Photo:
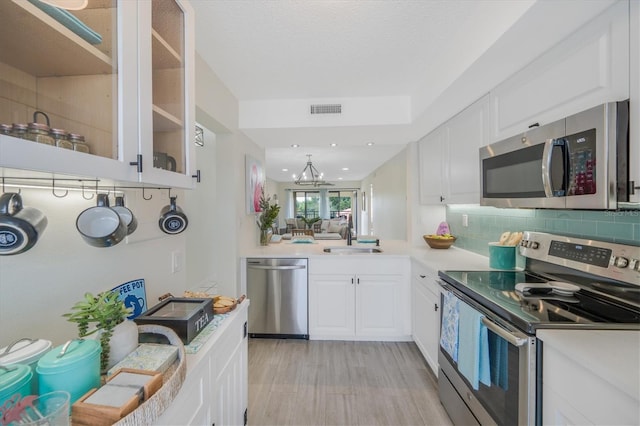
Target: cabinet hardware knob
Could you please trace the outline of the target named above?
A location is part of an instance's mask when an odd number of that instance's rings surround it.
[[[420,278],[424,278],[427,276],[425,275],[420,274],[420,276],[419,274]]]
[[[445,199],[443,196],[440,196],[440,202],[443,202]]]
[[[437,313],[438,309],[438,305],[436,304],[434,304],[434,311],[436,311]]]
[[[196,174],[192,175],[192,178],[195,178],[197,183],[200,183],[201,181],[201,174],[200,169],[197,169]]]
[[[535,123],[534,123],[528,126],[528,128],[540,127],[539,126],[541,125],[537,122]]]

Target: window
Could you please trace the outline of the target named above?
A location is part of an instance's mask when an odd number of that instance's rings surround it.
[[[320,193],[317,191],[294,191],[293,195],[295,202],[295,217],[302,217],[310,219],[313,218],[320,217],[319,207],[320,203]]]
[[[335,218],[342,217],[347,218],[351,215],[352,211],[352,198],[355,191],[329,191],[328,193],[330,214],[330,218]]]

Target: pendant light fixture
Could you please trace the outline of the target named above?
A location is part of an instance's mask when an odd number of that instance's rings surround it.
[[[312,186],[316,187],[321,186],[333,186],[333,184],[326,182],[323,178],[323,173],[320,173],[312,163],[311,160],[311,154],[307,154],[308,159],[306,164],[301,173],[295,177],[295,184],[305,186]]]

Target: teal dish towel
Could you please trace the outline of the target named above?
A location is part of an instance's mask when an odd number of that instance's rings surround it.
[[[488,330],[482,323],[483,315],[472,308],[463,302],[459,302],[458,359],[458,370],[469,382],[475,391],[479,389],[479,381],[488,386],[491,386],[491,379],[489,353]]]
[[[102,43],[102,39],[101,35],[90,28],[72,14],[66,10],[43,3],[38,0],[30,0],[28,1],[37,7],[73,32],[80,37],[89,43],[94,45]]]

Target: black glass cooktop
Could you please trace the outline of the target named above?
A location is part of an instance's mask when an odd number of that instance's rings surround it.
[[[537,328],[560,328],[579,324],[600,325],[611,324],[640,326],[640,310],[590,291],[588,286],[581,287],[577,292],[560,294],[553,293],[543,294],[531,294],[518,291],[515,288],[517,283],[538,284],[548,283],[548,280],[540,276],[523,271],[440,271],[439,274],[442,279],[460,292],[529,334],[534,334]]]

